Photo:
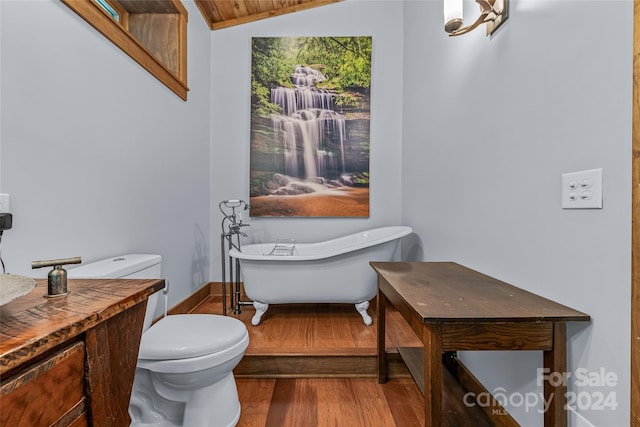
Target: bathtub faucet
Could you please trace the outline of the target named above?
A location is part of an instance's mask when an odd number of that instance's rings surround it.
[[[234,260],[227,253],[232,249],[240,250],[240,237],[248,237],[241,229],[250,225],[243,223],[242,212],[250,209],[249,203],[243,200],[224,200],[219,203],[219,208],[223,215],[221,226],[222,230],[221,237],[221,262],[222,284],[223,314],[227,314],[226,302],[227,300],[226,293],[227,283],[230,287],[230,302],[234,314],[240,314],[242,304],[250,304],[250,302],[240,301],[240,291],[241,285],[239,260]]]
[[[243,200],[225,200],[219,203],[219,208],[223,215],[222,226],[222,232],[223,234],[227,233],[225,226],[228,221],[229,223],[228,227],[229,231],[228,234],[240,234],[246,237],[246,234],[240,232],[240,227],[247,226],[250,224],[243,224],[243,221],[241,212],[236,212],[237,209],[241,209],[241,211],[249,210],[251,205]]]
[[[241,227],[245,227],[249,226],[249,224],[245,224],[241,221],[238,223],[233,223],[229,225],[229,228],[230,234],[236,234],[240,235],[247,238],[247,234],[241,231]]]

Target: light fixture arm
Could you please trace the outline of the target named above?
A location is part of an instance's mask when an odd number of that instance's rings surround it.
[[[449,36],[458,36],[468,33],[472,31],[482,24],[487,24],[487,35],[491,35],[507,18],[507,8],[508,0],[474,0],[481,6],[481,15],[470,25],[454,30],[449,33]]]

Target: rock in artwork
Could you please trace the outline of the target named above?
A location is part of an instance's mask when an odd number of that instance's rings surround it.
[[[367,36],[357,37],[272,37],[252,39],[251,122],[250,177],[251,216],[278,217],[369,217],[370,98],[372,38]]]

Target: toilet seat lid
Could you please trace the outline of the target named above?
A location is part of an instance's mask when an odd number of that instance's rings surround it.
[[[162,360],[169,360],[191,358],[211,354],[225,350],[241,342],[248,333],[245,325],[240,321],[231,317],[217,315],[197,314],[170,315],[163,318],[144,333],[141,338],[139,354],[139,359]]]

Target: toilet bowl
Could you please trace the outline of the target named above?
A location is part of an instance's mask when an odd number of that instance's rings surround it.
[[[150,327],[158,300],[158,293],[149,298],[129,408],[132,427],[232,427],[236,425],[240,416],[240,406],[233,371],[243,357],[249,342],[248,330],[242,322],[234,318],[218,315],[196,314],[167,315]],[[73,268],[68,271],[68,278],[159,278],[161,257],[156,255],[124,255]]]

